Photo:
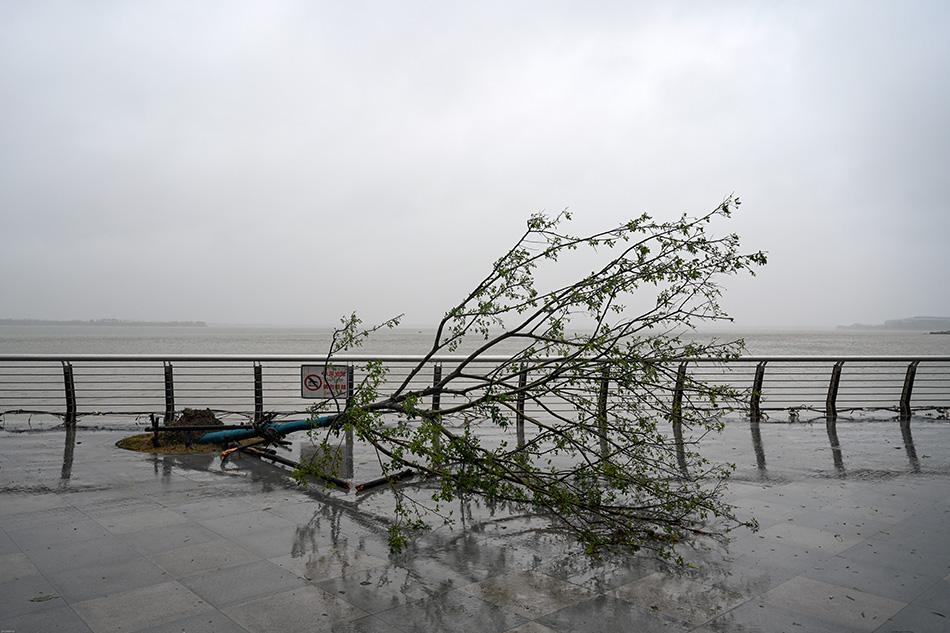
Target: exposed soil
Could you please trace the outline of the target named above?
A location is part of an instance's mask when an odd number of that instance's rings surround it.
[[[180,454],[197,454],[216,453],[221,448],[212,444],[193,444],[189,446],[180,441],[161,441],[158,447],[152,447],[152,433],[146,433],[129,436],[116,442],[118,448],[140,452],[163,454],[169,455]]]
[[[159,432],[159,447],[152,446],[152,433],[139,434],[124,438],[117,442],[115,446],[128,450],[165,454],[196,454],[213,453],[220,450],[218,446],[212,445],[197,444],[197,441],[206,431],[196,431],[192,432]],[[167,423],[168,427],[197,426],[220,426],[224,424],[210,409],[195,409],[185,408],[179,417]]]

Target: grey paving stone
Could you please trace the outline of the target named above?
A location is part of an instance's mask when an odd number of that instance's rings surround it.
[[[289,555],[269,559],[274,563],[303,578],[314,583],[338,577],[349,572],[384,566],[389,562],[384,559],[357,551],[352,552],[344,547],[341,552],[334,548],[324,553],[310,552],[299,556]]]
[[[841,557],[849,560],[906,572],[941,577],[950,572],[950,548],[937,547],[935,552],[933,544],[925,544],[924,549],[920,549],[921,543],[896,541],[889,539],[885,541],[876,537],[860,543],[840,553]]]
[[[128,633],[205,612],[213,612],[212,607],[199,597],[177,582],[170,581],[164,583],[76,603],[72,605],[75,610],[95,633]]]
[[[917,512],[908,518],[898,523],[884,527],[879,531],[878,538],[885,538],[889,536],[907,542],[918,540],[925,541],[937,541],[950,539],[950,508],[943,508],[934,506],[926,510]]]
[[[218,607],[248,600],[261,596],[271,595],[306,585],[305,581],[268,561],[264,560],[227,568],[183,578],[182,583],[211,604]]]
[[[211,496],[197,501],[190,497],[185,503],[173,504],[169,506],[177,512],[193,521],[216,518],[244,513],[253,510],[253,506],[242,497],[226,496],[217,497]]]
[[[773,525],[785,522],[797,514],[796,510],[777,500],[771,493],[771,487],[765,490],[766,498],[759,496],[738,498],[733,502],[737,508],[737,518],[743,521],[754,519],[758,522],[760,529],[765,529]]]
[[[349,570],[343,575],[329,580],[315,583],[329,593],[337,595],[352,604],[370,613],[376,613],[400,606],[404,604],[441,593],[448,590],[438,583],[418,576],[404,567],[389,564],[384,566],[359,570]]]
[[[267,506],[270,512],[289,520],[298,525],[303,525],[307,524],[318,514],[320,510],[319,506],[314,503],[312,499],[304,499],[284,500],[276,501]]]
[[[364,617],[366,613],[343,600],[312,586],[301,587],[230,607],[226,612],[251,633],[269,633],[273,631],[284,633],[308,633],[330,629],[334,623]]]
[[[747,569],[766,570],[782,582],[802,571],[831,557],[829,553],[774,539],[768,539],[755,535],[730,545],[728,556],[734,564]]]
[[[212,610],[142,629],[136,633],[230,633],[242,632],[246,630],[221,612],[216,610]]]
[[[84,541],[60,543],[54,546],[38,547],[30,550],[29,557],[39,570],[43,573],[52,573],[91,565],[117,563],[133,560],[142,556],[115,536],[109,535]]]
[[[143,558],[136,558],[132,560],[116,563],[89,565],[56,572],[49,572],[45,575],[67,601],[75,602],[136,588],[159,584],[169,579],[167,573]]]
[[[601,593],[642,578],[656,571],[657,567],[656,561],[642,556],[633,557],[627,560],[614,560],[603,562],[592,562],[587,556],[577,556],[571,558],[558,560],[554,562],[538,566],[537,571],[581,586],[596,593]]]
[[[563,561],[570,557],[559,555],[546,555],[542,552],[533,549],[529,546],[521,545],[516,542],[504,537],[489,537],[480,542],[480,546],[486,549],[487,553],[480,557],[479,564],[484,566],[490,574],[504,573],[510,571],[522,571],[535,569],[542,565]]]
[[[0,555],[16,553],[20,553],[21,551],[19,547],[6,533],[1,527],[0,529]]]
[[[787,519],[787,523],[814,528],[849,537],[869,538],[881,530],[892,526],[893,522],[878,520],[873,518],[868,515],[867,509],[858,509],[844,510],[834,507],[821,506],[817,507],[810,506],[805,508],[797,508]]]
[[[0,556],[24,553],[8,533],[8,525],[23,532],[95,518],[100,523],[138,513],[112,528],[137,530],[120,536],[62,534],[53,528],[50,539],[25,553],[41,572],[127,561],[221,538],[188,517],[212,520],[251,512],[261,520],[236,527],[231,536],[263,555],[280,552],[272,561],[321,585],[338,585],[345,593],[332,596],[408,612],[414,603],[423,604],[486,577],[530,569],[597,591],[612,591],[662,569],[580,565],[576,549],[545,533],[509,536],[517,531],[543,529],[547,522],[488,516],[475,502],[470,525],[464,529],[437,530],[414,545],[408,557],[391,558],[377,519],[367,513],[388,513],[386,499],[364,501],[359,511],[336,504],[316,491],[310,499],[295,489],[283,488],[286,478],[269,468],[241,469],[226,473],[209,470],[212,460],[159,459],[128,453],[115,460],[112,443],[119,434],[98,433],[85,440],[83,450],[100,443],[102,464],[76,462],[79,476],[68,491],[58,492],[62,437],[30,435],[28,452],[16,445],[23,468],[0,470],[0,483],[8,482],[0,495]],[[941,592],[919,587],[927,579],[950,577],[947,541],[950,479],[933,471],[923,475],[892,473],[880,480],[873,470],[858,471],[856,450],[846,450],[847,477],[829,480],[819,474],[830,469],[822,427],[817,430],[823,457],[821,465],[801,466],[793,462],[812,445],[795,443],[809,428],[781,428],[781,437],[765,437],[772,481],[742,481],[732,498],[744,501],[741,511],[767,517],[759,534],[736,532],[738,541],[730,554],[690,553],[690,582],[756,597],[700,626],[701,632],[794,630],[798,633],[855,630],[793,613],[761,597],[798,574],[903,603],[913,597],[915,601],[889,618],[879,630],[943,630]],[[661,613],[612,596],[572,605],[524,625],[524,633],[546,626],[552,631],[663,630],[677,625]],[[172,630],[209,624],[225,626],[222,613],[200,604],[197,618],[182,613],[156,615]],[[316,629],[344,633],[377,633],[401,628],[376,616],[325,624]],[[69,623],[69,610],[60,597],[30,606],[38,611],[13,617],[48,617],[48,621]],[[828,569],[838,539],[869,536],[866,552],[858,544],[841,553],[845,568]],[[861,460],[873,458],[878,445],[861,439],[875,430],[855,423],[852,439],[838,425],[841,440],[864,441]],[[138,530],[151,511],[170,520],[184,508],[186,523]],[[268,515],[287,520],[293,529],[272,529]],[[267,614],[267,595],[250,598]],[[748,453],[748,428],[744,427],[740,448]],[[401,621],[409,630],[418,629],[413,616]],[[862,566],[860,583],[852,579],[854,566]],[[98,630],[116,630],[104,618]],[[64,562],[58,569],[53,559],[59,554]],[[147,600],[127,603],[141,609]]]
[[[720,633],[853,633],[850,628],[838,626],[809,617],[802,614],[767,604],[760,600],[752,599],[707,623],[702,627],[706,631]]]
[[[463,533],[455,538],[434,547],[427,547],[422,543],[418,543],[417,549],[406,552],[405,559],[411,559],[421,554],[431,557],[438,560],[447,566],[460,570],[472,569],[483,570],[499,569],[505,557],[505,551],[493,543],[486,537],[475,533],[467,534]]]
[[[4,502],[0,507],[0,527],[5,527],[16,524],[18,515],[48,511],[53,511],[51,517],[55,515],[57,509],[63,509],[67,512],[76,512],[75,508],[71,508],[69,501],[66,497],[54,494],[32,493],[13,493],[3,493]]]
[[[504,632],[507,633],[556,633],[554,630],[535,621],[530,621]]]
[[[0,554],[0,584],[39,574],[39,571],[36,567],[25,554],[17,552],[18,553]]]
[[[950,620],[950,580],[943,579],[937,582],[932,585],[911,603],[911,606],[942,614]]]
[[[875,633],[946,633],[950,628],[950,614],[910,605],[903,609],[877,629]]]
[[[179,578],[213,570],[236,566],[260,560],[260,558],[239,545],[223,538],[218,538],[211,541],[187,545],[152,556],[151,560],[174,577]]]
[[[51,524],[37,524],[31,527],[7,531],[10,536],[24,552],[28,553],[33,550],[44,549],[59,545],[87,541],[103,537],[109,536],[109,532],[94,520],[86,518],[68,522],[59,522]]]
[[[34,510],[23,511],[7,515],[0,515],[0,527],[9,533],[40,526],[50,526],[76,522],[89,519],[83,512],[71,506],[59,501],[59,505],[49,508]],[[4,495],[4,507],[8,503],[16,504],[19,499]]]
[[[65,603],[54,586],[46,579],[39,575],[32,575],[19,579],[0,583],[0,623],[9,618],[21,615],[42,611],[61,606]]]
[[[147,555],[157,554],[184,546],[220,539],[220,535],[195,523],[189,522],[185,523],[147,529],[121,535],[119,538],[136,550]]]
[[[313,629],[313,633],[408,633],[406,630],[384,621],[377,616],[370,615],[351,620],[336,622],[323,626],[318,629]]]
[[[539,623],[562,633],[628,633],[633,630],[642,633],[684,633],[687,629],[682,623],[674,621],[657,614],[642,610],[630,603],[611,596],[601,595],[589,600],[580,602],[538,619]]]
[[[487,539],[481,543],[495,545],[507,549],[514,549],[525,550],[540,557],[542,563],[552,562],[558,559],[577,557],[578,551],[575,543],[570,540],[563,534],[549,531],[532,531],[516,535],[507,534]]]
[[[82,500],[78,500],[78,508],[91,518],[98,519],[116,516],[124,516],[148,511],[165,509],[161,505],[155,502],[134,494],[118,495],[113,495],[83,504]]]
[[[449,563],[442,559],[434,558],[426,554],[418,554],[400,562],[400,566],[405,567],[418,577],[423,578],[434,585],[446,591],[465,586],[483,580],[489,576],[489,571],[471,564],[466,565],[457,560]]]
[[[904,602],[911,602],[939,580],[938,577],[919,574],[876,565],[864,562],[857,562],[839,557],[833,557],[808,569],[802,575],[813,579],[854,589]]]
[[[263,510],[256,510],[223,517],[198,520],[198,523],[224,536],[230,537],[265,530],[269,530],[277,534],[283,533],[291,537],[295,532],[296,524],[289,520]]]
[[[297,542],[295,528],[285,528],[281,529],[268,529],[240,532],[227,537],[256,555],[263,558],[275,558],[290,554],[296,549]]]
[[[780,585],[763,596],[762,600],[766,603],[803,614],[812,618],[855,631],[873,631],[903,608],[906,603],[844,587],[798,576]]]
[[[169,509],[159,508],[126,514],[98,517],[97,521],[113,534],[123,534],[146,529],[186,523],[188,519],[184,516]]]
[[[766,539],[773,539],[810,549],[819,550],[828,554],[833,555],[845,550],[862,541],[861,537],[848,536],[789,522],[782,522],[761,531],[760,535]]]
[[[703,583],[689,578],[673,576],[667,573],[657,572],[641,579],[620,587],[610,594],[629,602],[647,611],[660,613],[693,626],[697,626],[742,603],[750,597],[740,592]]]
[[[463,587],[462,591],[528,619],[534,619],[576,603],[594,597],[591,592],[579,586],[540,573],[525,571],[505,574],[491,577],[481,582]]]
[[[384,612],[378,615],[380,619],[397,627],[410,631],[441,631],[447,633],[493,633],[507,630],[524,622],[525,618],[510,611],[484,601],[462,591],[452,591],[434,597],[411,603]]]
[[[67,606],[62,604],[52,608],[7,619],[0,619],[0,629],[20,633],[91,633],[90,630],[77,614]]]

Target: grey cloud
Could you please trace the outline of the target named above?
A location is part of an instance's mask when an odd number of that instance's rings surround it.
[[[647,210],[661,216],[708,208],[734,190],[747,202],[733,224],[749,247],[770,250],[771,262],[757,279],[729,281],[726,304],[745,325],[824,325],[921,313],[949,313],[947,236],[948,162],[948,10],[944,3],[647,4],[499,3],[103,3],[5,3],[0,6],[0,309],[4,316],[167,319],[326,324],[356,307],[375,320],[404,310],[412,323],[429,323],[466,288],[520,230],[530,211],[571,207],[582,227],[612,223]]]

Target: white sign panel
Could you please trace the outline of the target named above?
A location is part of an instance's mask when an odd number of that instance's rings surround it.
[[[330,399],[335,398],[346,399],[348,390],[348,367],[341,365],[301,365],[301,397],[312,399]]]

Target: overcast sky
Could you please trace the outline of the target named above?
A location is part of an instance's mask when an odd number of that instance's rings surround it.
[[[730,281],[724,304],[742,326],[824,326],[921,314],[950,315],[950,3],[946,1],[734,3],[528,2],[69,2],[0,1],[0,317],[190,319],[218,322],[326,325],[355,308],[371,320],[406,311],[408,324],[431,325],[487,268],[537,210],[572,209],[579,228],[607,226],[647,211],[661,218],[709,209],[733,191],[745,202],[732,225],[749,248],[769,250],[770,262],[757,278]]]

